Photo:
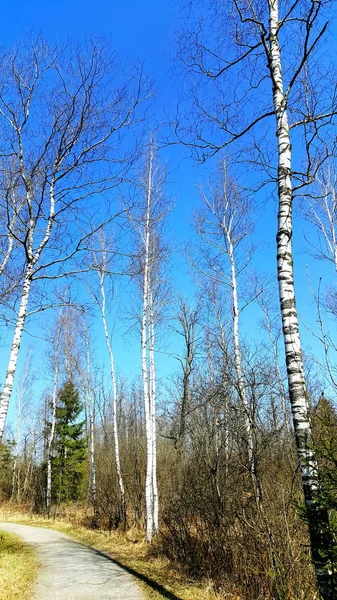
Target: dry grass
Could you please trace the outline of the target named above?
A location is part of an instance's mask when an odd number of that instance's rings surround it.
[[[114,531],[110,536],[107,532],[97,532],[79,525],[75,525],[65,520],[47,519],[37,515],[28,514],[16,509],[11,505],[0,505],[0,520],[9,521],[54,529],[63,532],[92,547],[109,555],[138,578],[149,600],[162,600],[166,598],[173,600],[219,600],[225,598],[229,600],[239,600],[237,596],[216,594],[209,583],[205,582],[201,583],[189,579],[177,566],[173,564],[154,547],[150,550],[148,545],[137,535],[123,535]]]
[[[23,542],[16,536],[0,530],[0,600],[27,600],[31,598],[33,585],[35,581],[37,569],[37,561],[34,553],[30,546]]]

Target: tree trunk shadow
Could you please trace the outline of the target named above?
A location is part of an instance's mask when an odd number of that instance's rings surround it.
[[[127,572],[143,582],[157,592],[164,598],[166,598],[169,600],[183,600],[152,579],[148,577],[125,565],[119,561],[109,555],[94,548],[91,548],[95,553],[109,560],[117,565]]]

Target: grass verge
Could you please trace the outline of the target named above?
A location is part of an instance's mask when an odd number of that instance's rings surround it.
[[[29,600],[32,596],[32,591],[36,576],[37,570],[37,560],[33,551],[29,545],[24,543],[17,536],[0,530],[0,600]]]
[[[36,515],[21,513],[6,505],[0,507],[0,520],[14,522],[58,530],[98,550],[107,554],[132,574],[137,577],[149,600],[161,600],[165,598],[169,600],[218,600],[223,599],[223,595],[216,594],[208,582],[199,583],[188,578],[186,574],[154,548],[150,547],[143,540],[134,543],[118,532],[114,532],[110,535],[106,532],[93,531],[82,526],[76,526],[63,520],[49,519]],[[226,595],[227,600],[236,600],[237,596]],[[0,595],[0,600],[4,599]]]

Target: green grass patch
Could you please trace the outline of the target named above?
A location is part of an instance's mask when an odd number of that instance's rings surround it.
[[[36,577],[37,571],[37,561],[34,552],[30,546],[22,541],[15,535],[0,530],[0,600],[29,600],[32,596],[32,592]]]

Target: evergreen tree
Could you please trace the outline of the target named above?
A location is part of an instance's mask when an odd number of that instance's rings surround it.
[[[325,508],[328,514],[329,522],[329,531],[325,532],[326,541],[325,548],[320,551],[327,556],[329,560],[328,564],[330,573],[336,587],[337,585],[337,412],[335,407],[332,402],[325,397],[322,392],[321,398],[314,409],[313,416],[313,426],[315,441],[315,450],[319,466],[319,483],[317,494],[321,506]]]
[[[53,493],[54,499],[59,503],[66,501],[76,500],[79,498],[84,475],[84,463],[86,456],[86,450],[87,444],[84,433],[85,420],[78,420],[83,410],[83,405],[80,400],[79,393],[72,381],[67,381],[63,386],[59,394],[58,405],[56,411],[56,419],[54,447],[52,463],[53,477]]]
[[[13,452],[14,446],[13,442],[8,441],[4,442],[0,441],[0,501],[9,499],[11,495],[12,474],[13,470],[14,457]]]

